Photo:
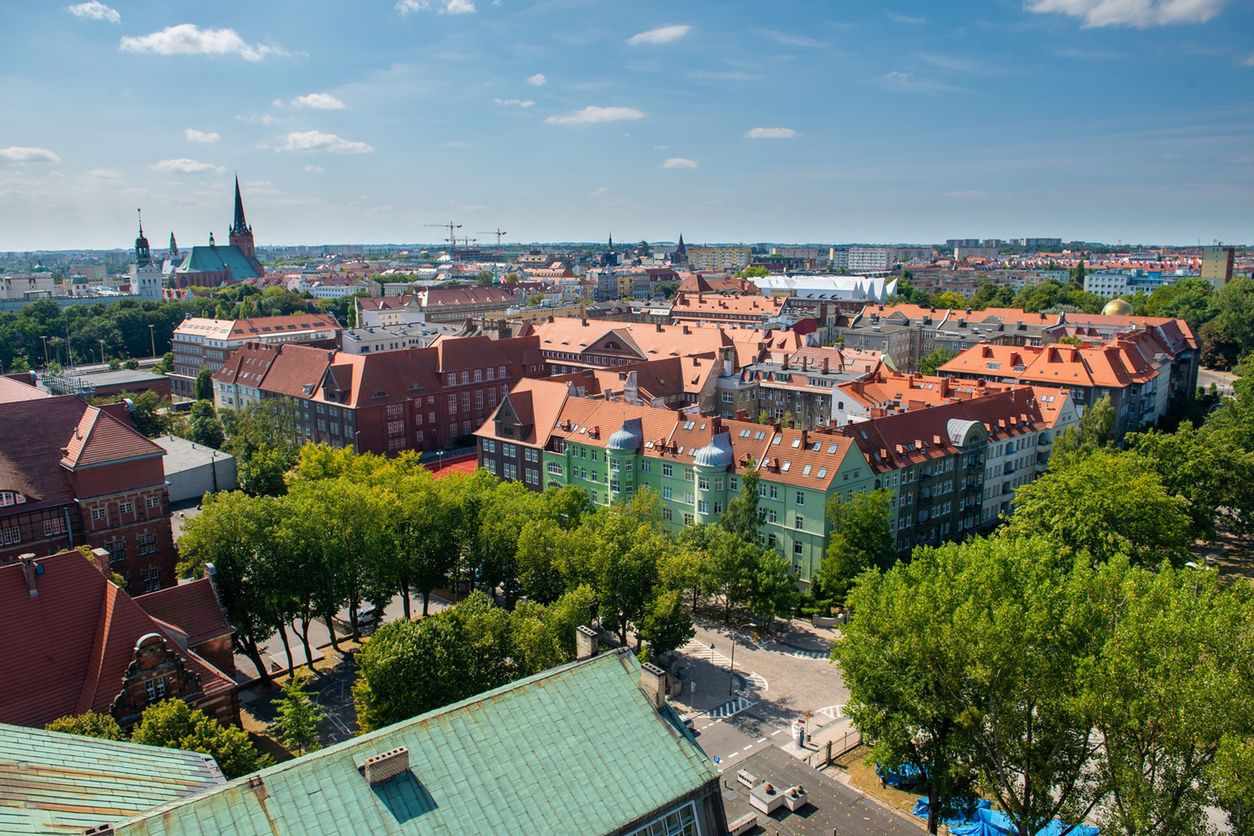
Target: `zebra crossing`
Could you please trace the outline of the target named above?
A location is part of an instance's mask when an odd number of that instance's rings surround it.
[[[707,716],[712,719],[726,719],[746,710],[757,703],[744,696],[738,696],[704,713]]]
[[[793,657],[827,661],[829,658],[829,651],[819,651],[791,648],[786,648],[784,652],[788,655]]]
[[[814,713],[823,715],[833,720],[838,719],[843,716],[844,704],[820,708]]]

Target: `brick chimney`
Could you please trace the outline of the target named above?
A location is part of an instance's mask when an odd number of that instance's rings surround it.
[[[645,663],[641,667],[640,687],[655,709],[660,709],[665,706],[668,690],[667,672],[652,663]]]
[[[34,598],[38,597],[37,576],[43,574],[43,567],[35,562],[35,553],[27,553],[19,555],[18,560],[21,565],[23,575],[28,591],[29,598]]]
[[[398,748],[367,758],[363,766],[362,772],[367,781],[371,786],[375,786],[398,776],[409,769],[409,754],[407,746]]]
[[[599,648],[599,638],[596,631],[585,625],[579,625],[576,630],[576,660],[580,661],[594,657],[597,653]]]

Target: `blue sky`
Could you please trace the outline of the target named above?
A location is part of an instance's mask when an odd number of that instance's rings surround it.
[[[162,246],[172,228],[183,246],[226,234],[232,173],[238,170],[259,244],[431,241],[440,233],[423,225],[455,219],[472,238],[499,226],[511,241],[594,240],[612,231],[619,240],[758,241],[935,241],[947,238],[1032,236],[1177,243],[1254,241],[1254,5],[1244,0],[1048,0],[965,2],[595,2],[591,0],[326,0],[202,3],[95,0],[83,3],[4,3],[0,10],[0,250],[124,246],[134,237],[134,208],[143,206],[149,238]]]

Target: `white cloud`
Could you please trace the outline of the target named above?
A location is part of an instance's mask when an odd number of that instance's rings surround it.
[[[395,7],[402,15],[416,12],[433,10],[442,14],[461,14],[474,13],[476,9],[473,0],[397,0]]]
[[[528,84],[538,87],[544,86],[547,82],[546,76],[542,73],[535,73],[526,79]]]
[[[525,109],[533,107],[536,103],[532,100],[510,99],[495,98],[494,103],[500,106],[511,107],[517,107]]]
[[[5,160],[11,162],[35,162],[60,163],[60,157],[51,150],[37,147],[10,146],[0,148],[0,160]]]
[[[956,199],[978,199],[988,196],[988,192],[977,190],[959,190],[947,192],[943,196]]]
[[[120,181],[124,178],[121,173],[114,170],[101,168],[89,170],[86,174],[87,177],[100,180]]]
[[[926,23],[926,18],[919,16],[913,16],[896,12],[888,12],[887,16],[892,22],[901,24],[918,25]]]
[[[178,158],[159,161],[151,166],[154,170],[164,173],[186,174],[213,173],[220,173],[225,171],[224,167],[185,158]]]
[[[682,38],[687,35],[691,28],[689,25],[665,25],[641,32],[628,39],[627,43],[633,46],[644,45],[659,45],[673,42]]]
[[[550,124],[567,125],[584,125],[636,120],[643,118],[645,114],[640,110],[629,107],[613,106],[609,107],[589,106],[580,110],[565,114],[550,116],[545,121]]]
[[[767,29],[762,31],[763,36],[770,40],[783,45],[805,48],[822,48],[827,46],[826,42],[807,36]]]
[[[374,148],[365,142],[348,140],[333,134],[325,133],[315,130],[289,133],[279,150],[286,151],[326,151],[336,153],[361,154],[373,152]]]
[[[221,139],[220,134],[216,132],[206,132],[191,128],[186,128],[184,132],[185,139],[190,142],[203,143],[207,144],[216,143]]]
[[[597,197],[602,196],[609,193],[609,188],[605,186],[601,186],[588,193],[590,197]]]
[[[1249,67],[1254,67],[1254,53],[1252,53],[1246,57],[1240,62],[1242,66]]]
[[[798,132],[790,128],[776,127],[756,127],[746,132],[744,137],[752,139],[782,139],[793,138],[797,136]]]
[[[160,31],[140,36],[123,36],[118,47],[124,52],[141,53],[153,53],[161,55],[237,55],[249,61],[259,61],[269,55],[288,55],[287,50],[271,45],[249,45],[232,29],[201,28],[194,24],[186,23],[167,27]]]
[[[694,169],[698,167],[698,163],[692,159],[675,157],[676,158],[669,158],[659,165],[659,168],[666,169]]]
[[[323,110],[335,110],[344,109],[345,105],[342,100],[328,93],[316,92],[294,98],[291,103],[295,107],[299,107]]]
[[[89,19],[107,21],[115,24],[120,23],[120,13],[114,9],[97,0],[88,0],[90,1],[68,6],[67,11],[78,17]]]
[[[1112,26],[1127,26],[1142,28],[1175,24],[1204,23],[1216,17],[1227,4],[1227,0],[1026,0],[1027,11],[1038,13],[1059,13],[1081,19],[1085,28]]]
[[[303,169],[306,173],[315,174],[321,174],[325,173],[325,169],[320,166],[312,164],[308,164],[303,167]]]
[[[888,87],[905,92],[922,93],[962,92],[962,88],[932,79],[918,77],[913,73],[901,71],[891,71],[880,78],[881,83]]]

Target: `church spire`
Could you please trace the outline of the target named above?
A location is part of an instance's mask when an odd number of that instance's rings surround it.
[[[233,234],[242,234],[249,231],[246,220],[243,206],[238,175],[236,175],[235,180],[234,219],[230,232]]]
[[[151,266],[151,259],[149,242],[144,235],[142,224],[142,211],[137,208],[138,228],[138,235],[135,241],[135,249],[137,265],[141,268]]]

